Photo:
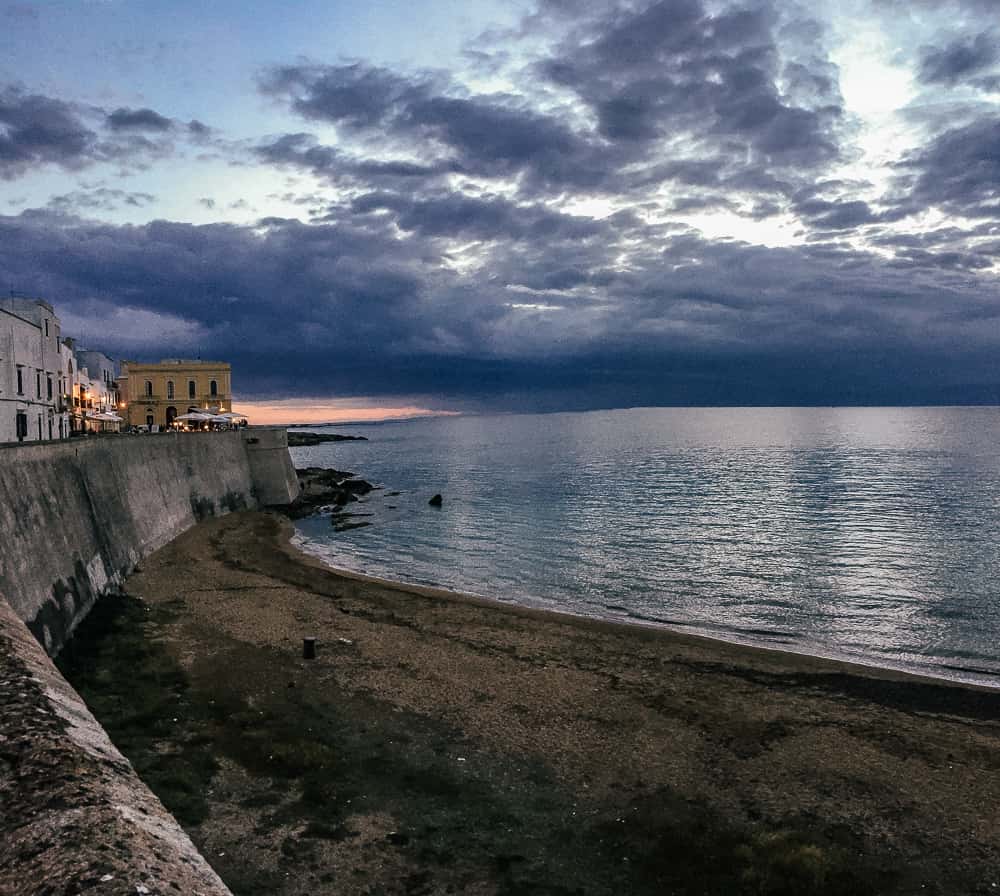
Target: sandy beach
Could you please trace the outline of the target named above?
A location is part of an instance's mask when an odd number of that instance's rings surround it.
[[[62,658],[61,666],[115,740],[236,894],[512,893],[1000,893],[1000,693],[818,659],[748,648],[670,632],[577,619],[334,572],[290,546],[290,521],[268,513],[237,513],[201,524],[147,560],[127,584],[128,596],[104,600]],[[302,659],[302,638],[318,638],[317,659]]]

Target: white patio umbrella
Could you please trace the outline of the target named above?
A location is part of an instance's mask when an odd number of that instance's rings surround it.
[[[212,420],[213,415],[199,412],[191,412],[174,417],[174,421],[189,421],[206,422]]]

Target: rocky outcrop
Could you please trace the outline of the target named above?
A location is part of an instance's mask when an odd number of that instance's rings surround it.
[[[299,497],[284,511],[294,519],[302,518],[332,507],[341,508],[374,490],[375,486],[364,480],[356,478],[355,473],[315,467],[296,470],[300,488]]]
[[[368,439],[362,436],[353,436],[338,434],[322,434],[310,432],[295,432],[289,429],[288,434],[288,447],[310,447],[325,443],[333,442],[356,441],[367,441]]]

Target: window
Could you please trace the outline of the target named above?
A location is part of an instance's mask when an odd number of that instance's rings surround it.
[[[22,441],[26,438],[28,429],[27,414],[22,412],[16,412],[16,436],[18,441]]]
[[[41,381],[41,372],[36,370],[36,398],[42,398]]]
[[[169,380],[168,380],[166,385],[167,391],[167,398],[172,400],[175,396],[174,389],[174,382]]]
[[[217,381],[213,379],[210,382],[210,393],[211,397],[217,397],[218,393],[218,386]]]
[[[145,397],[152,397],[153,393],[153,386],[152,382],[147,380],[145,383]]]
[[[23,368],[19,366],[17,368],[17,393],[23,396]]]
[[[44,322],[44,326],[45,334],[46,338],[49,337],[49,320],[45,318]]]
[[[48,400],[52,400],[53,396],[53,384],[51,376],[47,376],[47,396]]]
[[[196,382],[193,380],[189,380],[188,386],[189,398],[190,399],[196,398]]]

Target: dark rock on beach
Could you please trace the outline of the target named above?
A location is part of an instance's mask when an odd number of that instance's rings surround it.
[[[443,502],[442,494],[435,494],[428,502],[429,505],[435,507],[441,507]]]
[[[357,441],[367,441],[367,437],[336,434],[323,434],[308,432],[295,432],[288,430],[288,447],[309,447],[330,442]]]
[[[350,502],[358,501],[358,495],[366,495],[375,488],[371,483],[357,478],[350,472],[313,467],[296,470],[301,490],[299,496],[287,509],[286,514],[295,520],[315,513],[324,507],[333,505],[342,507]]]

